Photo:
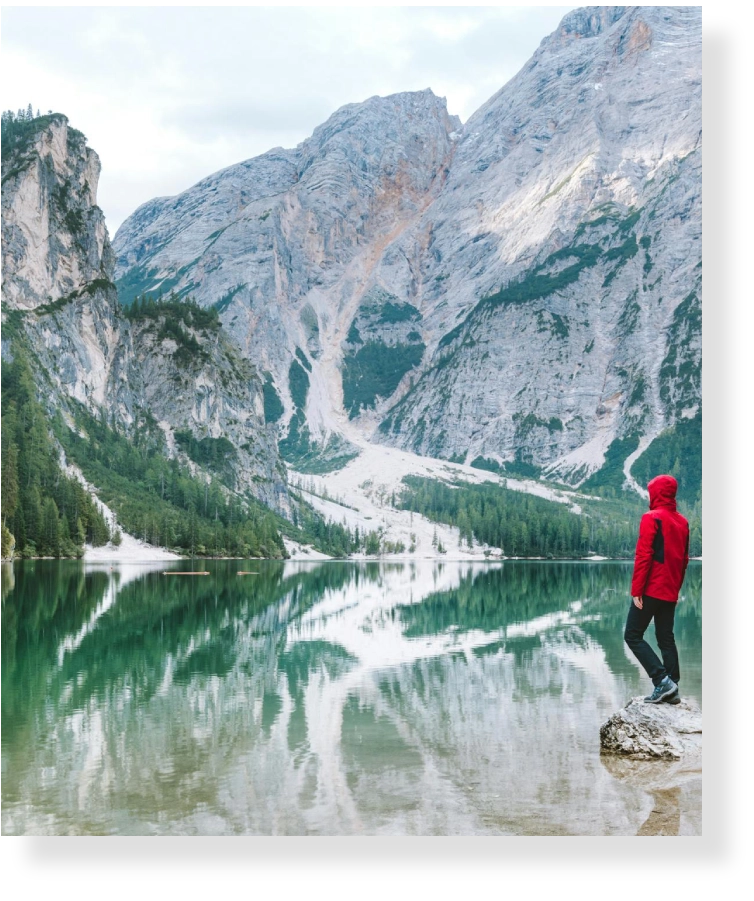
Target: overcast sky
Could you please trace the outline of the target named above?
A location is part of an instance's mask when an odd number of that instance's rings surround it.
[[[572,7],[459,7],[329,8],[229,7],[137,8],[2,8],[2,109],[36,108],[64,112],[102,158],[102,173],[98,197],[111,234],[137,206],[153,197],[178,193],[212,172],[277,146],[294,147],[340,106],[376,95],[432,88],[463,121],[522,67],[543,39]]]

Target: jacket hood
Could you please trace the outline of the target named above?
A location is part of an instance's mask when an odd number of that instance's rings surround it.
[[[676,504],[677,482],[675,478],[669,475],[663,474],[654,478],[648,483],[649,503],[650,511],[659,507],[665,507],[676,511]]]

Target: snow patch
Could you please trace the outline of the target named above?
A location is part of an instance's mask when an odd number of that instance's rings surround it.
[[[122,538],[120,546],[116,546],[111,543],[100,547],[86,545],[83,559],[87,562],[138,563],[157,561],[169,561],[183,559],[180,555],[163,548],[158,547],[137,539],[121,530]]]
[[[384,541],[404,545],[405,550],[398,553],[411,559],[424,558],[471,560],[502,556],[504,549],[477,544],[460,546],[460,531],[455,527],[433,522],[420,514],[398,509],[397,504],[404,486],[403,478],[410,475],[438,480],[452,487],[457,483],[476,484],[492,483],[567,505],[575,513],[581,512],[576,493],[553,488],[531,480],[516,480],[461,464],[421,456],[399,449],[369,443],[355,432],[348,436],[351,442],[360,446],[360,455],[340,470],[321,475],[310,475],[289,470],[290,485],[324,517],[361,533],[380,531]],[[445,554],[439,552],[438,545],[444,546]]]
[[[583,474],[580,480],[581,483],[604,465],[606,453],[614,437],[613,429],[602,429],[594,437],[579,447],[554,461],[545,467],[545,473],[565,477],[581,470]]]
[[[642,497],[648,499],[648,492],[644,487],[640,486],[631,474],[630,470],[634,463],[654,440],[658,433],[650,433],[642,437],[636,450],[627,457],[624,462],[623,469],[626,482],[630,488]]]
[[[119,525],[114,512],[97,496],[95,488],[88,482],[79,468],[75,464],[67,462],[63,457],[60,464],[68,476],[77,479],[89,494],[107,522],[111,532],[117,529],[121,532],[121,543],[118,547],[111,543],[98,547],[85,545],[84,558],[85,562],[102,562],[135,563],[151,561],[165,561],[183,559],[180,555],[140,540],[129,534]]]
[[[327,555],[317,550],[312,545],[304,545],[287,538],[283,538],[285,547],[291,561],[320,561],[333,559]]]

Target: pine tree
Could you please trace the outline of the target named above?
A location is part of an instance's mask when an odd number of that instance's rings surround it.
[[[27,543],[25,519],[23,508],[19,507],[19,508],[14,519],[14,535],[16,542],[16,550],[20,553],[24,553]]]
[[[17,508],[19,487],[18,480],[18,446],[12,441],[15,434],[15,410],[12,410],[10,416],[3,417],[3,430],[8,438],[2,443],[2,520],[4,527],[9,519],[13,519]]]
[[[44,502],[43,511],[43,528],[42,535],[43,543],[41,549],[45,555],[56,556],[60,556],[61,528],[59,513],[57,506],[52,498],[48,497]]]

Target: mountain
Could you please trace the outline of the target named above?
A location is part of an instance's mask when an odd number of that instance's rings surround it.
[[[459,120],[448,115],[444,102],[429,91],[372,99],[340,109],[306,141],[292,152],[279,149],[216,174],[178,197],[153,201],[138,209],[117,232],[119,290],[124,303],[145,292],[177,291],[219,311],[224,327],[267,375],[272,412],[282,407],[287,458],[299,461],[309,452],[309,436],[324,446],[332,437],[336,453],[346,446],[339,426],[342,348],[358,310],[368,310],[371,273],[384,249],[413,221],[441,188]],[[424,349],[420,338],[411,338],[413,358],[418,362]],[[397,328],[390,344],[398,344],[403,332],[417,330]],[[397,315],[419,317],[413,306]]]
[[[156,198],[133,212],[110,243],[96,196],[100,160],[63,115],[3,114],[3,489],[14,511],[3,519],[3,554],[16,534],[22,554],[67,552],[109,538],[113,514],[84,499],[95,489],[127,530],[144,540],[193,553],[286,555],[280,532],[330,553],[442,553],[451,545],[461,554],[626,552],[631,540],[611,527],[618,513],[627,525],[648,476],[661,469],[681,476],[681,500],[691,508],[693,547],[701,548],[701,15],[696,7],[607,7],[576,10],[541,45],[527,65],[463,125],[429,89],[344,105],[295,149],[278,148],[210,176],[176,197]],[[518,510],[515,528],[502,529],[499,510]],[[511,490],[539,497],[514,501]]]
[[[253,498],[282,513],[290,509],[285,472],[279,457],[274,431],[264,422],[264,383],[253,366],[221,330],[217,315],[186,302],[133,307],[124,315],[114,282],[114,257],[96,195],[101,163],[82,135],[60,114],[19,119],[3,114],[2,178],[4,407],[3,412],[4,485],[6,476],[6,451],[13,447],[22,464],[28,466],[29,437],[14,417],[6,421],[6,399],[15,412],[24,404],[34,417],[39,402],[56,435],[58,451],[76,446],[75,436],[89,438],[88,454],[98,456],[104,474],[96,487],[120,476],[127,455],[141,456],[142,476],[149,473],[149,459],[163,476],[169,459],[177,461],[191,490],[200,494],[213,478],[223,484],[224,497]],[[111,490],[124,502],[136,502],[127,489]],[[51,484],[39,483],[40,503],[50,496]],[[29,396],[29,378],[36,382],[36,399]],[[163,515],[180,519],[176,509],[164,509]],[[184,495],[178,507],[188,509],[192,503]],[[77,520],[61,527],[68,535]],[[139,513],[140,523],[147,515],[147,505]],[[95,440],[102,423],[107,433]],[[66,512],[58,509],[62,523],[67,522]]]
[[[567,16],[518,74],[463,125],[430,90],[379,97],[344,106],[294,150],[279,149],[220,171],[175,197],[158,198],[137,209],[115,235],[116,279],[123,303],[145,293],[175,293],[218,311],[225,330],[263,374],[268,422],[276,422],[283,455],[299,469],[318,471],[341,464],[368,441],[508,473],[534,475],[588,487],[635,487],[641,456],[663,465],[679,447],[698,463],[701,411],[701,11],[686,7],[600,7],[575,10]]]

